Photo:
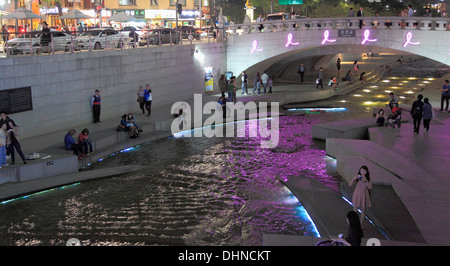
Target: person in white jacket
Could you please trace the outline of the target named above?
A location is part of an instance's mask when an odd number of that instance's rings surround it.
[[[6,135],[7,128],[7,124],[5,123],[1,125],[0,132],[0,168],[2,168],[2,166],[7,166],[6,153],[6,143],[7,133]]]

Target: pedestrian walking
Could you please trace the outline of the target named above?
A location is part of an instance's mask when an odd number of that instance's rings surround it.
[[[348,15],[348,17],[354,17],[355,15],[355,13],[353,8],[352,6],[349,10]]]
[[[302,84],[304,80],[304,76],[306,71],[306,67],[302,64],[301,63],[298,69],[297,73],[300,74],[301,80]]]
[[[0,128],[0,168],[4,167],[2,166],[7,166],[6,151],[7,145],[6,147],[7,137],[7,126],[6,124],[2,124]]]
[[[318,72],[316,82],[316,90],[319,86],[320,84],[321,88],[322,90],[323,88],[323,68],[321,67]]]
[[[40,40],[41,50],[41,51],[45,50],[43,49],[45,46],[47,53],[50,53],[49,44],[51,41],[51,33],[47,23],[44,21],[42,24],[42,35]]]
[[[258,71],[254,79],[254,88],[252,94],[254,95],[255,93],[256,88],[258,91],[258,95],[260,95],[260,82],[261,82],[260,78],[260,74]]]
[[[348,15],[348,17],[354,17],[355,15],[355,13],[353,8],[352,6],[349,10]],[[353,26],[352,25],[352,22],[350,21],[348,21],[349,27]]]
[[[414,15],[414,10],[412,9],[412,5],[408,5],[408,9],[407,16],[409,17],[413,17]]]
[[[93,112],[93,123],[101,122],[100,119],[101,105],[101,101],[100,90],[96,89],[94,94],[91,99],[91,105]]]
[[[22,151],[18,136],[15,130],[15,128],[12,121],[8,121],[8,127],[11,129],[8,129],[7,134],[7,140],[6,142],[9,155],[10,153],[11,159],[11,165],[15,165],[15,149],[23,161],[24,164],[27,164],[25,157]]]
[[[441,90],[441,106],[440,111],[443,111],[444,104],[444,100],[446,103],[445,111],[448,111],[450,95],[450,85],[449,80],[445,80],[444,84]]]
[[[152,92],[149,84],[146,84],[146,87],[144,91],[145,104],[145,108],[147,111],[148,112],[147,116],[148,118],[151,114],[152,96]]]
[[[5,24],[4,26],[3,24],[2,29],[2,35],[3,43],[6,43],[7,42],[9,38],[9,34],[7,29]]]
[[[225,92],[227,92],[227,79],[226,81],[225,76],[226,75],[222,74],[219,79],[219,87],[223,98],[224,96],[225,98]]]
[[[364,13],[363,9],[365,8],[361,7],[360,6],[360,10],[357,12],[357,17],[364,17]],[[362,29],[363,25],[363,20],[360,20],[359,23],[359,28]]]
[[[273,76],[269,76],[269,78],[267,86],[269,87],[269,91],[268,93],[272,94],[273,80]]]
[[[269,74],[268,76],[267,71],[266,69],[261,77],[261,82],[263,86],[264,90],[264,94],[266,94],[266,90],[268,81],[269,79]]]
[[[235,84],[235,81],[236,77],[234,76],[233,75],[230,79],[230,81],[227,87],[228,93],[228,102],[232,102],[235,103],[236,101],[236,92],[237,88]]]
[[[339,76],[340,74],[341,64],[341,60],[339,57],[337,60],[337,70]]]
[[[433,111],[432,106],[429,102],[429,99],[427,98],[424,99],[423,110],[423,125],[425,130],[424,134],[428,134],[429,130],[430,123],[432,118],[433,118]]]
[[[247,95],[248,93],[248,76],[244,70],[242,73],[242,86],[241,84],[242,89],[242,93],[243,95]]]
[[[359,67],[358,62],[356,59],[353,65],[353,68],[354,76],[357,76],[358,75]]]
[[[419,134],[420,125],[423,115],[423,105],[424,103],[422,102],[423,96],[424,95],[420,94],[416,97],[419,98],[415,101],[413,103],[410,113],[413,119],[414,127],[414,132],[415,134]]]
[[[357,175],[350,181],[349,186],[351,187],[356,183],[356,187],[353,193],[352,201],[353,209],[356,213],[359,208],[361,212],[360,222],[362,226],[364,220],[366,207],[367,208],[371,207],[371,196],[372,182],[369,171],[367,166],[364,165],[360,167]]]
[[[139,104],[139,108],[140,108],[142,112],[141,116],[144,116],[145,114],[145,96],[144,98],[145,91],[143,87],[144,86],[140,86],[138,91],[137,92],[137,101]]]

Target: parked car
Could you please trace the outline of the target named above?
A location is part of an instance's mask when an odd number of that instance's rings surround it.
[[[189,25],[183,25],[179,28],[182,32],[182,34],[181,35],[183,39],[188,39],[188,35],[191,34],[192,34],[194,39],[198,40],[200,39],[200,35],[202,32],[201,30]]]
[[[18,36],[18,38],[12,39],[5,43],[4,51],[9,51],[9,55],[24,54],[30,54],[32,49],[38,54],[41,50],[40,43],[42,32],[40,31],[29,31],[31,32],[24,33]],[[76,49],[77,45],[77,40],[70,36],[70,35],[63,32],[52,29],[50,29],[51,35],[52,33],[53,47],[54,51],[71,51],[72,42],[73,40],[75,49]],[[51,44],[48,45],[51,47]]]
[[[180,35],[176,30],[168,28],[157,28],[159,29],[151,30],[145,34],[144,34],[140,40],[140,45],[145,45],[147,44],[147,40],[148,38],[148,43],[154,45],[159,45],[159,44],[161,40],[161,44],[170,43],[172,40],[172,43],[178,44],[180,41]]]
[[[115,47],[119,48],[121,45],[121,43],[125,43],[127,39],[121,35],[118,31],[111,28],[104,29],[96,29],[83,32],[77,39],[81,47],[87,49],[91,44],[92,49],[96,50],[103,49],[107,47]]]

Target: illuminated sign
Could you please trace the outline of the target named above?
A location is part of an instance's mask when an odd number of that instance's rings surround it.
[[[174,10],[150,10],[146,9],[145,12],[145,18],[152,19],[160,19],[164,18],[175,19],[176,17],[176,11]]]
[[[404,44],[403,43],[403,47],[405,47],[409,45],[409,44],[413,45],[417,45],[421,43],[419,42],[411,42],[412,37],[412,33],[410,32],[408,32],[406,36],[406,40]]]
[[[292,42],[293,35],[291,34],[293,33],[289,33],[287,37],[287,42],[285,46],[285,47],[289,47],[291,45],[299,45],[299,43],[297,42]]]
[[[263,49],[259,49],[257,48],[258,44],[257,40],[254,40],[253,43],[253,49],[251,51],[252,55],[255,51],[263,51]]]
[[[336,39],[334,39],[330,40],[329,38],[329,34],[330,34],[328,30],[327,29],[324,33],[323,42],[322,40],[322,45],[323,45],[327,42],[334,43],[332,42],[336,42]]]
[[[370,35],[370,31],[368,30],[367,29],[364,33],[364,40],[360,43],[364,45],[367,42],[375,42],[379,40],[375,39],[369,39]]]

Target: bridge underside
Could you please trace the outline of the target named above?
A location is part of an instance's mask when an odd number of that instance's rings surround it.
[[[406,57],[411,54],[407,52],[374,46],[342,45],[334,45],[332,46],[307,48],[286,52],[261,61],[245,68],[238,66],[231,66],[228,63],[228,70],[233,72],[235,76],[239,77],[244,70],[247,73],[249,77],[255,76],[257,71],[261,73],[270,68],[275,68],[275,72],[279,73],[283,71],[284,67],[297,62],[301,62],[304,63],[308,71],[316,70],[322,66],[333,64],[335,65],[337,56],[344,60],[349,57],[354,58],[361,57],[369,52],[371,52],[376,55],[383,54],[396,54],[400,59],[400,56]],[[380,62],[380,66],[384,63]]]
[[[365,36],[365,30],[356,30],[354,37],[338,37],[338,30],[329,30],[326,38],[335,41],[322,43],[326,35],[324,30],[306,31],[286,31],[259,33],[231,36],[227,42],[227,69],[237,76],[243,71],[247,71],[251,74],[261,71],[282,60],[297,60],[303,58],[342,54],[360,54],[369,52],[378,53],[393,53],[399,55],[413,54],[425,57],[450,66],[450,35],[442,32],[434,31],[416,31],[412,34],[405,30],[370,30],[370,35]],[[361,42],[366,38],[373,41]],[[409,43],[405,46],[407,39]]]

